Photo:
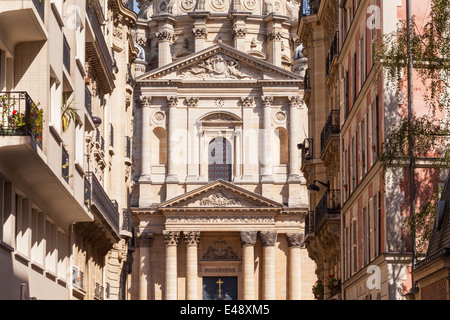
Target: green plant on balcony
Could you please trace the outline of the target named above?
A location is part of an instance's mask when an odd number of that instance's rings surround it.
[[[312,291],[314,295],[315,299],[317,299],[318,300],[323,298],[324,288],[325,288],[323,283],[321,280],[317,280],[313,287],[312,286]]]
[[[337,292],[338,294],[339,284],[339,280],[334,276],[336,275],[329,275],[329,276],[325,281],[325,286],[329,289],[330,293],[331,296],[336,294]]]
[[[67,131],[72,121],[81,122],[81,121],[77,112],[78,110],[73,105],[73,99],[69,101],[65,100],[64,102],[61,109],[62,113],[61,116],[62,124],[62,128],[63,132]]]
[[[42,142],[43,122],[43,110],[38,108],[39,103],[37,104],[31,101],[29,112],[22,112],[16,108],[15,101],[8,93],[0,97],[0,104],[1,112],[0,127],[1,131],[7,131],[11,133],[28,132],[35,138],[37,142]]]

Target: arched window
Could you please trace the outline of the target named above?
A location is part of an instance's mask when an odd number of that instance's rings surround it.
[[[231,159],[232,155],[231,146],[230,142],[226,139],[222,137],[216,137],[209,143],[208,152],[208,177],[209,181],[214,181],[220,179],[227,181],[231,181],[232,175],[232,163]]]
[[[161,127],[156,127],[153,131],[153,135],[151,147],[152,149],[152,163],[162,165],[167,164],[167,133],[165,129]]]
[[[278,137],[279,141],[278,140],[279,146],[279,155],[278,153],[279,159],[279,164],[287,164],[288,162],[289,157],[288,140],[288,132],[285,128],[281,127],[279,127],[275,129],[276,136]]]

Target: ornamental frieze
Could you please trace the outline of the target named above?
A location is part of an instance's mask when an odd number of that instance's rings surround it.
[[[219,53],[189,68],[178,71],[178,76],[182,79],[190,79],[211,80],[218,79],[216,80],[225,79],[261,79],[261,72],[257,70],[244,65],[237,60],[229,57],[220,53]]]
[[[244,215],[238,214],[240,215],[232,214],[234,215],[182,215],[166,216],[166,224],[204,224],[202,223],[209,224],[213,223],[222,224],[242,224],[246,223],[269,224],[274,224],[274,216]]]

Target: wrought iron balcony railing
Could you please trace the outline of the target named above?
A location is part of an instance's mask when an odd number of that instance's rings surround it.
[[[332,42],[330,46],[329,52],[326,59],[326,65],[327,75],[330,74],[331,69],[334,57],[339,54],[339,32],[336,32]]]
[[[317,205],[314,211],[314,231],[317,231],[322,221],[326,219],[331,215],[341,214],[340,195],[340,189],[331,189],[326,191]]]
[[[85,105],[86,109],[91,117],[92,117],[92,96],[90,91],[86,85],[85,90]]]
[[[33,141],[42,149],[43,131],[43,110],[38,108],[37,106],[30,97],[27,92],[0,92],[0,136],[31,136]]]
[[[329,139],[330,139],[331,135],[340,133],[340,111],[338,110],[332,110],[330,113],[324,126],[321,133],[321,153],[323,153],[327,144]]]
[[[322,0],[302,0],[300,4],[300,9],[299,13],[300,19],[304,16],[308,16],[313,15],[318,13],[321,1]]]
[[[73,278],[72,282],[74,286],[76,288],[84,290],[84,273],[75,266],[73,266],[72,273],[72,278]]]
[[[119,214],[115,206],[105,191],[101,184],[98,180],[93,172],[87,172],[87,176],[90,181],[91,189],[91,202],[100,212],[105,221],[109,224],[113,231],[119,236]]]

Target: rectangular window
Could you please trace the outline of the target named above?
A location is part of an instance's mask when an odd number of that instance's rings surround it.
[[[366,133],[365,122],[365,118],[361,121],[360,126],[360,162],[361,166],[360,169],[360,177],[361,179],[365,176],[367,167],[366,164],[366,138],[365,131]]]
[[[368,222],[367,209],[365,206],[362,211],[362,220],[363,218],[362,224],[362,228],[363,236],[362,234],[363,248],[363,264],[364,266],[368,263],[369,259],[368,255],[369,251],[369,244],[368,237],[369,239],[368,232]]]
[[[360,84],[359,88],[361,89],[365,81],[365,47],[364,43],[365,39],[363,35],[360,40],[359,50],[360,54],[359,70],[360,74]]]
[[[358,232],[357,225],[357,221],[356,219],[352,221],[352,246],[351,251],[352,251],[351,255],[352,263],[352,274],[356,272],[358,267],[358,260],[357,262],[358,256],[358,245],[357,230]]]

